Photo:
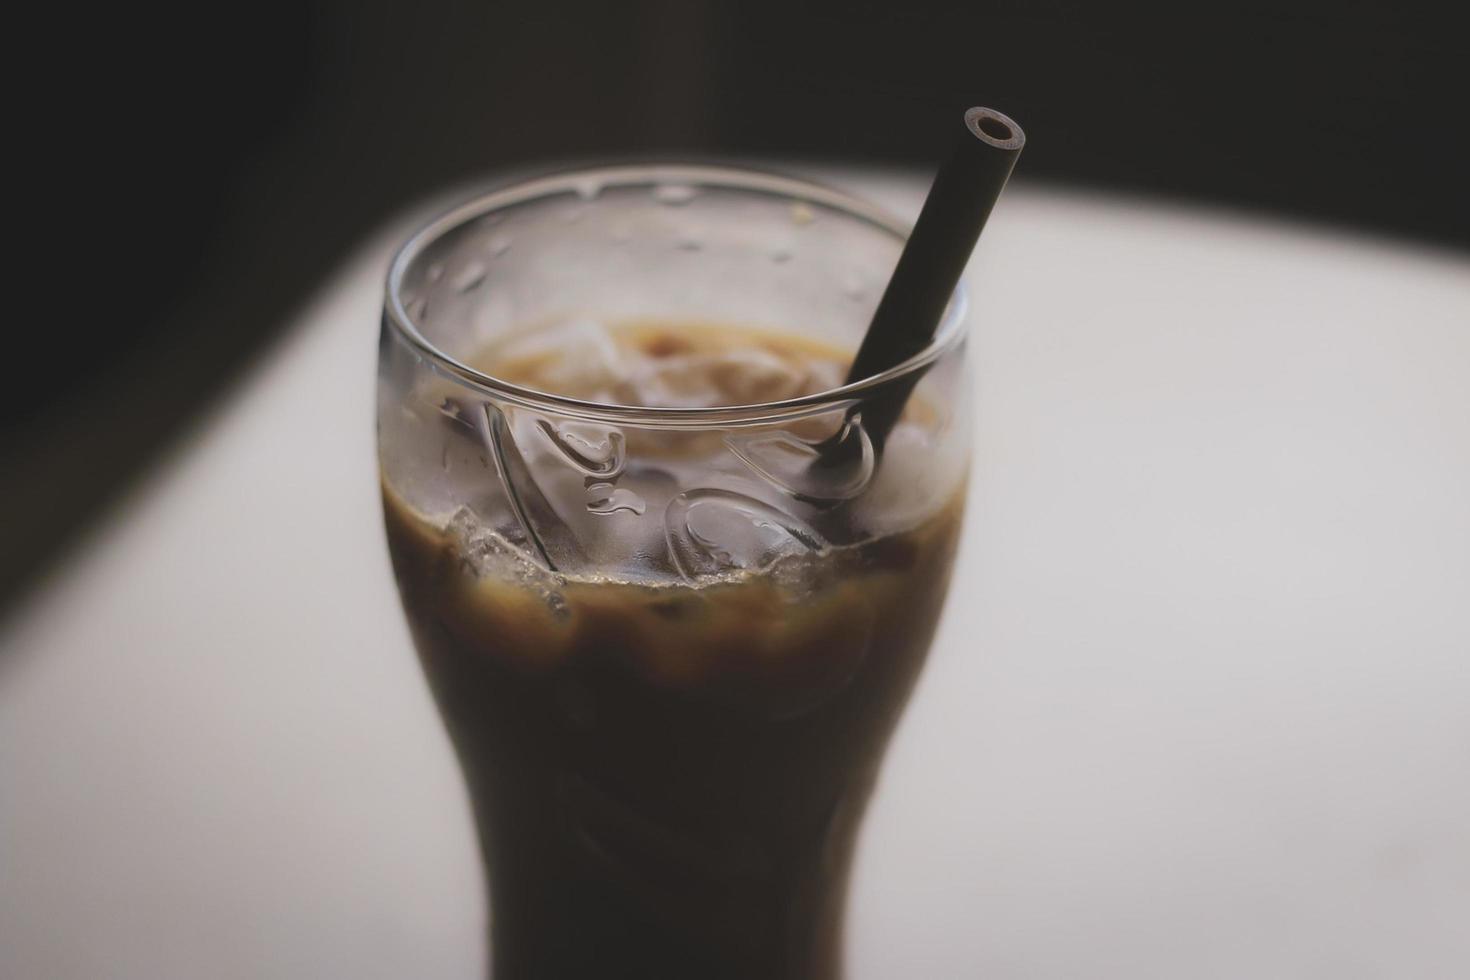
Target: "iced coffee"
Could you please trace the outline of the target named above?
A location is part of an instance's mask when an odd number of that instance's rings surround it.
[[[609,977],[792,980],[833,980],[840,975],[840,926],[856,832],[886,745],[925,658],[946,592],[963,506],[965,459],[932,451],[945,418],[917,394],[878,448],[863,427],[860,404],[843,403],[757,425],[693,423],[700,409],[797,401],[839,386],[852,352],[791,333],[703,323],[635,322],[541,325],[484,347],[471,366],[516,391],[544,392],[593,405],[695,410],[615,420],[566,402],[554,413],[525,399],[484,397],[441,377],[427,382],[415,402],[434,414],[432,451],[464,492],[452,508],[435,509],[434,495],[384,461],[383,498],[393,565],[417,649],[466,774],[489,883],[493,975],[508,980]]]

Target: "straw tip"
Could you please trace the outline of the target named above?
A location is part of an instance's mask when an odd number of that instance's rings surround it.
[[[984,107],[972,107],[965,113],[964,120],[967,130],[979,140],[997,149],[1018,151],[1024,146],[1025,136],[1019,125],[1003,113]]]

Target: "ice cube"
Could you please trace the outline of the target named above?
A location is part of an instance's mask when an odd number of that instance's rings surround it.
[[[658,407],[701,407],[754,404],[787,399],[801,394],[808,377],[807,371],[768,351],[749,349],[709,354],[686,354],[644,359],[637,363],[630,379],[632,391],[640,404]]]
[[[592,400],[617,400],[632,374],[632,367],[605,325],[590,319],[577,319],[549,328],[534,331],[509,341],[496,351],[496,360],[502,362],[534,362],[534,382],[536,386],[557,394]]]
[[[912,526],[938,509],[945,497],[958,483],[964,463],[961,454],[939,452],[929,431],[916,424],[901,422],[891,432],[867,490],[856,502],[858,522],[875,534],[899,530]]]
[[[701,488],[683,492],[673,499],[665,513],[665,529],[671,556],[679,572],[690,581],[722,573],[766,568],[782,557],[823,551],[827,544],[820,534],[802,520],[753,497],[733,491]]]
[[[518,550],[488,526],[484,520],[471,508],[463,506],[457,509],[446,525],[446,531],[456,540],[458,553],[468,568],[479,577],[504,576],[518,567],[523,560]]]
[[[758,349],[731,350],[713,358],[710,368],[711,379],[729,404],[753,404],[788,399],[801,394],[808,373],[804,366],[797,366],[773,353]]]

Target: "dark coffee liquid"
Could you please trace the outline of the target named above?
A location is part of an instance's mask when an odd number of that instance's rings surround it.
[[[832,980],[840,975],[841,922],[854,837],[888,740],[923,662],[945,593],[958,531],[962,493],[905,530],[801,560],[820,563],[823,574],[796,591],[778,567],[706,584],[629,582],[609,577],[555,580],[554,596],[526,577],[474,572],[461,537],[413,512],[385,483],[385,516],[394,568],[416,645],[466,774],[490,884],[492,973],[501,980],[625,977],[715,980]]]

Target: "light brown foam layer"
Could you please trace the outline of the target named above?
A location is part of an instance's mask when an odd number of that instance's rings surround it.
[[[481,352],[471,363],[485,373],[522,386],[580,399],[643,407],[716,407],[758,404],[815,394],[839,386],[848,356],[835,347],[800,336],[734,326],[637,320],[606,324],[576,321],[502,342]]]

